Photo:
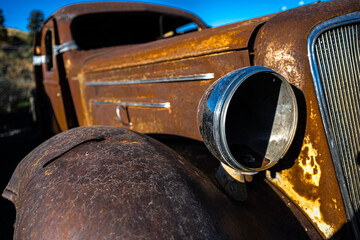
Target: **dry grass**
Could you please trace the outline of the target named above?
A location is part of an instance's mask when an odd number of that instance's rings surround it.
[[[8,34],[8,36],[13,37],[17,37],[24,40],[27,38],[28,34],[28,33],[17,29],[11,28],[7,28]]]
[[[30,91],[34,86],[32,60],[32,53],[30,48],[22,45],[13,45],[12,40],[16,39],[16,43],[25,42],[28,34],[16,29],[8,29],[9,41],[2,44],[2,49],[0,49],[0,112],[14,112],[26,109],[29,104]]]

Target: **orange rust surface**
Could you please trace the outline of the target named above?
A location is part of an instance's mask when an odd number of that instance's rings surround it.
[[[82,71],[87,72],[92,72],[103,71],[111,69],[121,68],[135,66],[157,62],[162,62],[177,59],[187,58],[214,53],[239,49],[243,48],[247,48],[251,35],[256,27],[269,19],[272,15],[232,24],[216,28],[206,29],[200,32],[189,33],[172,39],[165,39],[137,46],[126,48],[120,48],[119,51],[114,50],[110,53],[105,53],[87,61]]]
[[[74,105],[75,110],[77,119],[78,119],[79,126],[82,126],[86,125],[85,120],[85,118],[83,106],[81,103],[81,92],[80,88],[79,81],[75,81],[71,80],[73,81],[67,81],[69,82],[69,86]]]
[[[65,62],[69,77],[74,78],[80,72],[90,72],[103,71],[111,69],[130,67],[167,61],[171,61],[175,59],[188,58],[220,52],[247,48],[251,35],[256,27],[271,18],[274,15],[270,15],[215,28],[205,29],[199,32],[190,33],[175,37],[132,46],[119,46],[102,49],[97,49],[86,51],[70,51],[64,54]],[[59,36],[61,44],[70,40],[67,36],[71,36],[69,22],[57,21],[58,30],[64,33]]]
[[[29,154],[17,167],[3,195],[15,204],[17,213],[14,239],[74,239],[112,239],[116,238],[163,239],[239,239],[239,237],[246,239],[291,239],[307,239],[307,235],[298,220],[268,185],[260,181],[250,188],[249,200],[239,205],[225,196],[210,180],[205,174],[194,167],[193,162],[183,158],[162,144],[152,139],[122,128],[106,127],[99,127],[76,128],[57,135],[45,142]],[[208,163],[215,161],[209,154],[200,154],[200,158]],[[119,141],[139,142],[133,145],[119,144]],[[32,165],[37,166],[29,171]],[[39,155],[44,157],[39,160]]]
[[[50,101],[56,118],[58,123],[61,130],[64,131],[68,129],[65,113],[61,90],[59,82],[58,74],[57,69],[57,64],[53,57],[53,69],[49,71],[46,67],[47,63],[42,63],[43,75],[43,82],[44,88],[48,96]],[[52,21],[48,21],[42,33],[41,46],[41,55],[46,56],[45,41],[45,37],[47,30],[52,31],[52,41],[54,45],[55,43],[54,26]]]
[[[307,7],[294,9],[280,14],[268,21],[260,31],[255,44],[255,64],[271,68],[283,75],[295,88],[301,92],[302,98],[307,100],[300,106],[306,110],[302,114],[306,116],[306,121],[298,127],[304,130],[302,145],[297,154],[283,160],[288,162],[289,167],[281,167],[267,172],[268,179],[286,194],[307,216],[317,228],[324,238],[331,238],[342,228],[347,221],[344,206],[335,173],[318,106],[307,56],[307,37],[310,31],[317,23],[336,16],[360,9],[360,1],[338,1],[336,2],[327,2],[323,4],[314,4]]]
[[[80,15],[92,13],[110,12],[143,11],[149,11],[156,12],[184,17],[191,19],[195,23],[202,29],[208,28],[202,20],[196,16],[188,12],[173,8],[169,7],[142,3],[136,2],[128,3],[130,2],[89,2],[91,3],[69,5],[62,8],[57,11],[49,18],[45,21],[49,21],[53,18],[57,20],[59,29],[63,33],[60,39],[60,43],[64,43],[72,40],[71,33],[69,25],[74,18]]]
[[[266,22],[257,35],[254,47],[254,64],[271,68],[285,77],[294,87],[304,102],[298,101],[304,110],[301,117],[306,119],[298,125],[302,136],[293,143],[299,145],[297,152],[285,157],[282,161],[287,167],[280,166],[267,172],[268,179],[291,199],[317,228],[324,238],[331,238],[347,221],[343,204],[320,115],[315,94],[307,56],[307,37],[309,32],[316,24],[329,18],[360,9],[360,1],[338,1],[311,5],[287,11],[279,14],[192,33],[177,37],[134,46],[124,46],[86,51],[71,50],[63,54],[66,73],[72,94],[77,115],[81,126],[94,125],[107,125],[124,127],[119,121],[115,112],[116,105],[91,105],[89,101],[106,101],[119,102],[126,101],[151,103],[160,102],[170,102],[171,107],[163,109],[139,108],[129,107],[129,115],[133,124],[130,129],[144,133],[161,133],[178,135],[201,140],[196,121],[198,103],[205,91],[215,80],[232,71],[250,65],[248,47],[249,41],[256,27]],[[185,82],[93,87],[85,86],[86,82],[137,80],[195,75],[214,72],[215,78],[211,80]],[[71,40],[69,24],[73,16],[59,12],[55,16],[59,30],[65,34],[60,35],[60,44]],[[48,86],[47,91],[56,110],[58,120],[63,118],[60,113],[62,111],[54,99],[56,91]]]
[[[170,108],[159,109],[153,108],[141,108],[129,107],[128,112],[133,125],[129,129],[144,133],[161,133],[178,135],[201,140],[197,122],[197,108],[201,98],[207,89],[216,79],[221,77],[231,71],[249,65],[248,55],[248,51],[236,51],[199,57],[131,68],[108,71],[101,73],[90,73],[82,76],[81,87],[83,90],[84,107],[87,111],[88,120],[87,121],[89,125],[107,125],[125,127],[118,119],[115,111],[117,105],[91,105],[90,101],[126,102],[149,103],[170,102]],[[94,82],[148,79],[178,76],[186,76],[206,73],[214,73],[215,78],[210,80],[183,82],[142,84],[107,86],[85,86],[85,82]]]
[[[65,69],[71,92],[78,121],[80,126],[85,126],[93,124],[88,106],[88,99],[85,99],[87,89],[84,86],[84,82],[91,80],[99,81],[105,79],[110,80],[115,79],[145,79],[155,77],[164,77],[183,76],[189,74],[199,74],[207,72],[211,72],[214,67],[219,73],[216,78],[220,77],[235,69],[250,65],[246,51],[238,58],[223,58],[217,62],[203,59],[213,59],[212,57],[206,58],[207,55],[214,56],[233,52],[237,50],[246,48],[252,33],[257,26],[270,18],[272,16],[267,16],[212,29],[206,29],[199,32],[191,33],[176,37],[138,45],[133,47],[129,46],[121,46],[85,51],[79,51],[71,50],[63,54]],[[77,9],[81,12],[69,14],[67,19],[59,13],[53,16],[56,20],[59,36],[60,43],[71,41],[70,20],[78,14],[82,14],[85,10]],[[143,123],[138,122],[139,129],[146,132],[159,132],[159,126],[152,126],[146,121],[154,119],[142,119]],[[191,92],[185,93],[196,96],[195,102],[200,98],[199,91]],[[207,85],[206,82],[201,84],[201,95],[205,90]],[[185,67],[181,65],[185,60],[180,59],[187,59],[186,61],[190,63]],[[92,7],[91,11],[101,11],[101,8],[96,9]],[[200,139],[197,129],[195,138]],[[190,89],[185,85],[183,92]],[[116,120],[114,117],[112,126]],[[201,61],[197,62],[199,58]]]

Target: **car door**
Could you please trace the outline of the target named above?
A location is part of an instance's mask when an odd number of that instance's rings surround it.
[[[53,20],[49,20],[44,26],[42,30],[41,37],[41,55],[45,57],[45,61],[42,63],[43,83],[45,91],[51,103],[56,119],[61,131],[64,131],[68,129],[68,125],[66,119],[65,110],[61,88],[60,83],[57,64],[56,57],[54,50],[54,46],[56,45],[56,34],[54,24],[55,24]]]

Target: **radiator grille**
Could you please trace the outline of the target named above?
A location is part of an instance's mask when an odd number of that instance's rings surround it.
[[[335,27],[327,30],[319,35],[315,40],[314,49],[315,59],[324,101],[322,107],[327,110],[328,120],[332,133],[333,140],[338,155],[349,195],[350,201],[354,211],[355,222],[360,223],[360,216],[359,212],[360,208],[360,79],[360,40],[359,36],[360,32],[360,26],[359,22],[349,24]]]

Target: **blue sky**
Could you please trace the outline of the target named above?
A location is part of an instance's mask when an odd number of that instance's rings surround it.
[[[161,4],[179,8],[193,12],[205,21],[209,26],[218,26],[230,23],[277,12],[296,7],[301,5],[308,4],[315,2],[317,0],[143,0],[140,2],[147,2]],[[19,29],[24,31],[28,31],[27,27],[29,15],[32,10],[41,10],[47,19],[53,12],[62,7],[70,4],[82,2],[90,2],[85,0],[0,0],[0,9],[2,9],[5,17],[5,26]]]

